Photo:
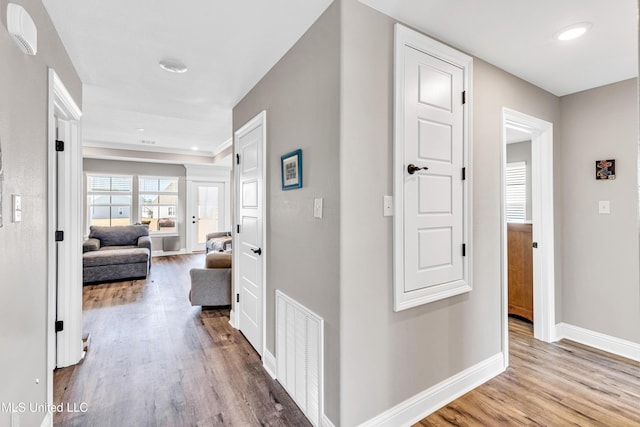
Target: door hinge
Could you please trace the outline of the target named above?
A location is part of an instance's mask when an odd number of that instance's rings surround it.
[[[64,232],[61,230],[57,230],[55,233],[55,240],[56,242],[60,242],[64,240]]]
[[[60,140],[56,140],[55,143],[55,149],[57,152],[61,152],[64,151],[64,141]]]
[[[241,233],[240,232],[240,226],[238,223],[237,228],[237,234]]]
[[[466,91],[463,91],[462,94],[462,103],[463,105],[466,104]]]
[[[466,180],[466,167],[463,167],[462,170],[462,180]]]
[[[239,166],[240,162],[240,155],[238,154],[236,154],[236,162]]]
[[[236,302],[239,303],[240,299],[240,297],[239,292],[236,296]]]
[[[64,330],[64,322],[59,320],[55,321],[55,331],[56,333],[60,332]]]
[[[462,244],[462,256],[465,257],[466,255],[466,244]]]

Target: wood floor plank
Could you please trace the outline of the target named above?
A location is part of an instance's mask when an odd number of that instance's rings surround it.
[[[550,345],[534,339],[531,324],[517,319],[509,319],[510,343],[510,365],[506,372],[468,393],[415,424],[417,426],[520,426],[602,426],[613,427],[640,426],[640,363],[616,356],[565,340]]]
[[[86,403],[88,411],[84,413],[63,412],[54,414],[54,426],[310,426],[309,422],[281,386],[264,371],[260,358],[243,336],[229,325],[229,308],[202,310],[189,304],[189,268],[204,264],[203,254],[156,258],[148,279],[85,286],[83,294],[84,330],[91,333],[91,344],[85,360],[76,366],[57,370],[54,375],[54,403]]]

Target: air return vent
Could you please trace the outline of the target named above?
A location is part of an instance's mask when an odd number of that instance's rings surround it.
[[[37,29],[31,17],[22,6],[11,3],[9,3],[7,7],[7,27],[8,31],[20,49],[25,53],[29,55],[36,55],[37,49]]]
[[[323,382],[323,319],[280,291],[276,291],[276,315],[277,319],[276,342],[277,378],[314,426],[319,426],[322,410]]]

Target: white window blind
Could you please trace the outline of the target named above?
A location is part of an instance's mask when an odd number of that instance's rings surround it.
[[[513,163],[508,163],[506,169],[506,218],[507,222],[524,222],[526,219],[526,162],[515,162]]]
[[[132,176],[87,175],[87,199],[88,221],[89,225],[112,226],[126,225],[131,224],[132,220],[131,214],[132,196]]]

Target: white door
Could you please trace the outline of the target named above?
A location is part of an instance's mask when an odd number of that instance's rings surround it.
[[[235,133],[236,166],[236,198],[237,202],[236,217],[237,221],[236,238],[233,248],[236,291],[238,295],[235,310],[238,310],[238,327],[261,356],[263,351],[264,275],[264,242],[263,233],[264,221],[263,205],[264,167],[263,150],[265,138],[264,111]]]
[[[397,170],[396,180],[401,184],[402,216],[395,219],[402,223],[401,247],[403,258],[401,264],[403,280],[400,291],[405,303],[410,302],[403,307],[396,304],[396,310],[447,297],[469,290],[466,274],[466,238],[465,185],[464,90],[464,68],[414,47],[404,44],[402,59],[404,79],[402,89],[403,114],[400,123],[404,139],[398,156],[401,163],[396,165]]]
[[[224,183],[200,182],[193,182],[190,189],[191,193],[188,223],[190,228],[191,237],[191,241],[190,252],[205,251],[206,235],[212,232],[218,231],[222,231],[225,223],[223,206],[224,200]]]

